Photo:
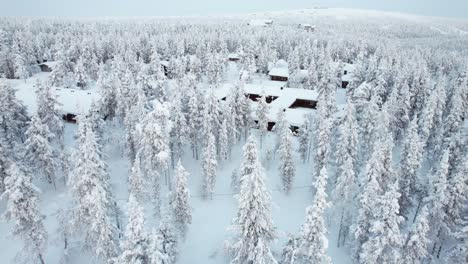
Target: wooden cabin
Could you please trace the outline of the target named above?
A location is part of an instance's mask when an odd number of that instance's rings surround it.
[[[296,99],[294,102],[289,108],[293,109],[297,108],[301,108],[316,109],[317,105],[317,101],[313,100],[300,99]]]
[[[274,81],[280,81],[287,82],[289,78],[289,72],[288,68],[274,68],[270,70],[269,75],[271,80]]]
[[[50,66],[45,63],[41,63],[40,65],[39,63],[39,66],[42,72],[51,72],[52,70],[52,68]]]
[[[236,62],[240,60],[240,59],[239,55],[235,53],[232,53],[228,55],[228,61]]]
[[[76,115],[75,114],[67,113],[68,114],[64,114],[62,117],[63,120],[67,122],[75,124],[77,122],[76,117]]]
[[[348,87],[349,83],[349,81],[342,81],[341,88],[347,89],[346,88]]]

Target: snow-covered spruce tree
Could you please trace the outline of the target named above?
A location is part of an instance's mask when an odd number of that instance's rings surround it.
[[[316,191],[314,197],[313,204],[306,209],[306,218],[305,222],[302,226],[300,235],[301,239],[300,245],[297,254],[299,259],[299,263],[318,263],[322,264],[331,263],[331,259],[327,253],[328,246],[327,231],[324,218],[325,209],[330,205],[327,201],[326,187],[328,176],[326,167],[322,167],[314,185]]]
[[[359,149],[359,153],[358,157],[360,158],[358,164],[365,166],[366,161],[369,159],[369,154],[373,152],[373,144],[376,140],[375,139],[377,131],[379,114],[379,106],[381,99],[377,95],[372,95],[370,101],[366,105],[362,113],[359,123],[359,140],[360,144]]]
[[[433,257],[439,257],[440,252],[445,241],[448,237],[450,233],[448,225],[449,220],[447,215],[446,208],[447,204],[448,204],[447,181],[449,166],[448,162],[450,153],[449,149],[445,149],[436,170],[429,176],[428,195],[424,200],[428,205],[431,229],[430,236],[432,243],[432,248],[429,250]]]
[[[115,201],[112,194],[107,166],[102,158],[95,134],[91,127],[89,122],[86,117],[81,117],[79,121],[79,132],[77,156],[71,190],[75,206],[72,221],[76,235],[84,234],[84,248],[93,253],[94,258],[108,260],[117,256],[118,250],[117,240],[118,234],[116,219],[117,219],[117,210]]]
[[[161,251],[165,259],[164,264],[175,264],[178,256],[178,236],[176,231],[172,224],[172,219],[166,216],[162,219],[160,224],[157,230],[157,238],[156,239],[160,241]]]
[[[288,130],[284,129],[286,128],[289,129],[289,124],[286,119],[285,116],[285,112],[283,109],[279,109],[277,115],[277,121],[274,127],[273,128],[273,132],[274,132],[276,136],[276,140],[274,148],[274,152],[277,152],[281,143],[282,138],[284,137],[283,133]]]
[[[74,73],[77,87],[81,88],[79,89],[84,89],[87,87],[88,83],[88,78],[84,64],[83,58],[80,58],[77,62],[75,66]]]
[[[203,196],[206,197],[210,196],[212,200],[212,196],[214,191],[216,180],[217,163],[216,154],[215,138],[211,131],[208,131],[206,142],[204,144],[202,156],[202,162],[201,167],[203,180],[202,193]]]
[[[147,98],[142,86],[137,84],[136,88],[132,89],[132,96],[136,102],[131,105],[127,113],[124,118],[126,144],[127,148],[127,152],[129,156],[130,160],[134,160],[138,149],[138,144],[139,138],[136,129],[142,117],[144,117],[147,113]]]
[[[189,132],[188,129],[186,117],[183,111],[182,90],[181,92],[179,87],[179,91],[175,91],[173,95],[171,106],[171,118],[173,126],[171,132],[171,143],[172,149],[171,153],[172,159],[172,166],[174,166],[176,161],[180,159],[184,153],[183,148],[187,141]]]
[[[466,194],[468,191],[468,183],[466,179],[468,172],[468,153],[461,158],[465,161],[461,161],[455,169],[454,169],[452,174],[448,181],[447,192],[448,190],[447,213],[451,220],[449,224],[452,233],[456,233],[458,229],[463,228],[468,220],[465,213],[468,208],[468,203],[467,205],[468,198]]]
[[[264,92],[262,92],[262,94],[261,98],[259,98],[258,102],[258,106],[256,111],[256,115],[258,120],[258,130],[260,142],[260,148],[262,148],[263,140],[268,131],[268,121],[269,123],[268,117],[269,109],[269,105],[266,101],[266,96]]]
[[[194,85],[188,92],[188,116],[189,134],[188,136],[190,140],[191,144],[192,154],[194,158],[198,160],[198,150],[199,146],[198,144],[199,138],[199,134],[201,123],[202,118],[201,113],[199,107],[204,104],[200,104],[198,99],[200,91]]]
[[[451,248],[447,257],[447,263],[464,263],[468,262],[468,228],[465,223],[464,225],[463,223],[458,226],[460,230],[456,230],[454,233],[454,237],[457,239],[457,243]]]
[[[60,104],[53,93],[50,85],[37,82],[36,86],[37,102],[37,113],[41,120],[43,124],[47,125],[49,132],[48,138],[60,146],[63,144],[64,128],[62,117],[57,108],[58,108]]]
[[[129,186],[129,193],[133,195],[138,202],[143,202],[144,200],[145,195],[144,186],[144,177],[143,172],[141,166],[141,158],[139,153],[137,153],[136,157],[133,163],[130,175],[129,176],[128,182]]]
[[[4,146],[7,153],[10,158],[15,156],[20,153],[19,149],[24,140],[24,134],[28,126],[28,118],[25,106],[19,101],[17,99],[15,95],[16,90],[12,88],[10,84],[0,78],[0,128],[2,130],[2,136],[4,139]]]
[[[226,161],[228,158],[231,146],[229,141],[228,134],[228,130],[227,119],[226,115],[228,115],[231,113],[226,113],[228,114],[224,114],[222,120],[219,133],[219,157],[221,161]]]
[[[401,258],[401,247],[403,244],[403,238],[400,233],[400,226],[403,221],[403,217],[399,215],[399,207],[398,200],[400,196],[398,189],[398,182],[385,185],[386,189],[385,193],[378,197],[376,202],[377,206],[374,210],[374,215],[369,222],[369,235],[367,240],[362,246],[359,256],[360,261],[363,263],[373,264],[378,263],[398,263]]]
[[[58,61],[55,66],[54,66],[50,75],[48,79],[48,84],[49,82],[50,86],[59,87],[63,85],[64,84],[64,80],[67,75],[67,69],[65,63],[62,61]]]
[[[356,259],[361,262],[370,263],[378,263],[378,261],[390,261],[389,259],[393,257],[398,257],[398,251],[401,244],[401,237],[399,233],[399,226],[402,221],[399,210],[398,200],[400,196],[398,189],[398,183],[392,168],[392,136],[388,131],[388,116],[384,110],[379,121],[379,126],[377,136],[377,140],[374,144],[373,152],[367,165],[363,188],[359,197],[359,209],[357,218],[352,228],[355,240],[355,245]]]
[[[415,199],[417,196],[421,196],[421,190],[418,183],[418,174],[423,158],[423,143],[420,138],[418,132],[417,116],[416,115],[411,123],[406,136],[404,140],[399,174],[401,198],[400,199],[400,204],[402,215],[405,215],[414,204]]]
[[[49,184],[52,184],[56,189],[56,174],[58,166],[58,162],[54,154],[53,148],[51,144],[48,140],[50,134],[49,130],[47,126],[41,122],[40,118],[35,114],[31,119],[29,127],[25,134],[27,138],[25,142],[25,158],[30,165],[34,168],[40,172],[41,176],[47,180]]]
[[[314,176],[319,176],[321,168],[327,166],[329,158],[330,146],[330,141],[334,120],[334,114],[336,107],[336,80],[332,76],[333,70],[328,68],[327,70],[321,84],[318,90],[318,116],[316,119],[316,125],[319,129],[315,136],[314,143],[315,141],[314,169]]]
[[[224,106],[224,110],[226,122],[227,138],[228,154],[228,158],[231,159],[232,157],[232,150],[233,146],[237,141],[238,136],[239,132],[239,127],[238,129],[236,121],[237,119],[237,111],[235,108],[235,98],[232,90],[231,93],[227,98],[227,101]]]
[[[124,239],[121,243],[121,255],[117,258],[116,263],[120,263],[124,264],[131,263],[140,264],[148,263],[148,254],[149,238],[145,230],[145,222],[143,209],[142,207],[132,193],[131,193],[129,197],[128,206],[128,217],[129,217],[124,236]]]
[[[356,169],[357,147],[357,126],[354,114],[354,107],[352,103],[348,101],[348,109],[344,121],[340,127],[338,143],[337,144],[337,171],[336,182],[332,194],[332,199],[339,216],[339,228],[337,244],[338,247],[345,244],[350,225],[354,216],[355,216],[354,210],[356,206],[356,198],[358,194],[359,188]]]
[[[23,54],[16,54],[14,57],[14,62],[13,60],[14,66],[14,74],[15,78],[20,79],[25,79],[29,78],[30,74],[28,62],[27,61]]]
[[[299,131],[299,146],[298,151],[303,162],[304,163],[309,160],[310,149],[311,139],[311,119],[307,114],[304,119],[304,123],[301,127]]]
[[[301,239],[300,237],[294,237],[293,235],[289,234],[288,236],[288,240],[282,251],[281,260],[279,263],[284,264],[290,264],[297,263],[297,259],[298,259],[297,255],[297,251],[299,247]]]
[[[31,175],[26,174],[24,170],[15,163],[12,162],[7,170],[7,176],[4,181],[5,185],[5,190],[1,197],[7,201],[4,216],[6,220],[14,223],[11,234],[23,240],[24,242],[24,247],[17,256],[17,261],[27,263],[39,263],[44,264],[44,255],[47,239],[47,234],[43,222],[44,217],[40,214],[38,206],[39,206],[38,189],[33,185]]]
[[[97,86],[101,89],[98,89],[100,94],[99,104],[102,108],[100,110],[103,116],[110,119],[114,118],[116,114],[117,104],[117,91],[116,84],[119,83],[115,80],[117,79],[116,73],[110,73],[103,65],[98,75]]]
[[[246,96],[244,91],[243,84],[239,84],[237,85],[236,96],[237,100],[236,101],[237,103],[235,108],[237,111],[237,127],[239,130],[238,137],[239,135],[239,140],[241,139],[242,133],[240,133],[243,129],[243,133],[246,141],[249,134],[249,133],[252,120],[251,119],[251,112],[252,110],[250,104],[250,99]]]
[[[170,116],[167,105],[156,102],[152,111],[146,115],[142,122],[139,135],[140,141],[140,153],[145,174],[145,181],[152,186],[151,196],[154,204],[155,214],[159,215],[161,203],[160,194],[162,175],[167,175],[170,162],[170,149],[169,145],[170,139],[171,122],[169,119]]]
[[[426,103],[422,111],[419,122],[420,131],[422,144],[426,147],[435,143],[434,141],[437,134],[435,130],[439,127],[442,121],[442,117],[445,110],[446,100],[445,82],[446,82],[445,78],[441,77],[440,76],[439,80],[434,89],[426,101]]]
[[[240,168],[240,179],[241,183],[240,192],[238,196],[239,204],[237,215],[234,219],[231,228],[238,234],[228,245],[228,250],[232,259],[231,263],[277,263],[269,249],[269,245],[275,238],[275,229],[273,225],[271,210],[271,195],[266,189],[264,172],[258,157],[257,147],[253,137],[250,137],[244,148],[244,152],[243,161]]]
[[[163,247],[163,243],[162,238],[157,232],[154,228],[150,235],[150,242],[147,253],[148,253],[148,264],[164,264],[168,263],[168,258],[167,254],[165,254]]]
[[[289,125],[286,120],[287,125],[283,127],[284,131],[282,132],[283,136],[281,139],[278,151],[279,157],[279,169],[282,182],[282,186],[285,191],[288,195],[291,190],[296,172],[296,170],[293,158],[292,149],[292,133],[290,129],[289,130]]]
[[[182,237],[186,237],[185,236],[188,226],[192,221],[192,210],[189,203],[190,193],[188,189],[187,182],[187,177],[189,174],[184,168],[179,160],[176,166],[174,174],[175,179],[174,190],[170,193],[169,197],[170,197],[169,203],[172,210],[173,219],[176,227],[180,233]]]
[[[407,236],[405,244],[403,248],[401,263],[412,263],[416,264],[425,263],[425,259],[428,254],[428,247],[430,242],[428,238],[429,229],[429,225],[428,212],[427,207],[423,207],[417,217],[415,222],[411,228]]]

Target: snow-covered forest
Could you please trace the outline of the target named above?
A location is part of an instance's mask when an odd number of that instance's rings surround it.
[[[137,19],[97,18],[0,18],[0,236],[0,263],[139,263],[144,264],[211,263],[256,264],[354,263],[377,264],[468,263],[468,21],[344,9],[314,9],[216,17],[178,17]]]

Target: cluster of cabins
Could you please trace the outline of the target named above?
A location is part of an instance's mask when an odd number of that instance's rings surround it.
[[[293,88],[285,87],[283,83],[268,81],[261,84],[246,84],[244,87],[244,92],[249,99],[253,101],[252,105],[252,116],[253,120],[257,120],[256,114],[257,102],[264,95],[266,103],[269,104],[268,122],[268,129],[271,130],[277,122],[277,116],[279,111],[283,111],[286,119],[290,124],[290,126],[293,131],[297,131],[304,122],[308,115],[312,114],[317,105],[317,99],[318,93],[314,90],[308,90],[297,88]],[[230,93],[233,87],[233,84],[225,84],[216,90],[216,94],[217,98],[224,101]]]
[[[269,121],[269,129],[273,128],[277,120],[277,115],[279,111],[285,112],[285,117],[289,122],[293,131],[297,131],[309,114],[313,113],[317,106],[317,91],[287,87],[289,76],[288,62],[280,59],[271,69],[268,74],[270,81],[264,81],[260,84],[246,84],[244,88],[247,97],[254,102],[257,102],[264,94],[270,107],[270,111],[268,115]],[[54,88],[57,99],[61,106],[64,121],[76,123],[76,116],[89,110],[93,102],[99,99],[100,95],[96,89],[87,90]],[[351,64],[344,64],[342,76],[342,82],[341,87],[346,88],[352,80],[352,73],[355,66]],[[225,84],[215,90],[219,100],[226,100],[234,84]],[[46,62],[40,64],[41,70],[47,73],[51,71],[56,62]],[[234,62],[239,60],[238,54],[230,54],[227,59]],[[255,121],[255,110],[257,103],[252,103],[252,117]],[[162,60],[161,64],[167,71],[168,62]],[[21,91],[19,91],[20,99],[25,100],[28,96],[21,98]],[[35,104],[35,102],[29,102],[29,104]]]

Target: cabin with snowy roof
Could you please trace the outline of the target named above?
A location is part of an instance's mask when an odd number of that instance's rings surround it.
[[[39,64],[39,66],[41,70],[41,72],[52,72],[53,68],[60,62],[57,61],[54,61],[50,62],[44,62]]]
[[[273,20],[271,19],[253,19],[247,23],[247,25],[252,26],[268,27],[272,25],[273,24]]]
[[[289,70],[288,63],[284,60],[279,60],[269,72],[268,75],[269,75],[271,80],[274,81],[276,81],[287,82],[289,78]]]
[[[257,121],[256,112],[255,110],[262,95],[265,95],[265,101],[269,104],[270,108],[268,115],[269,122],[268,127],[269,130],[273,129],[277,121],[277,113],[282,110],[285,114],[285,118],[289,121],[291,130],[294,132],[298,131],[299,127],[303,125],[307,116],[313,113],[317,106],[318,100],[317,102],[318,95],[316,91],[297,88],[285,88],[283,83],[269,81],[260,85],[258,84],[245,84],[244,89],[245,94],[252,102],[252,119]],[[225,84],[215,91],[218,98],[225,101],[233,86],[232,84]]]
[[[345,63],[343,68],[342,77],[341,88],[342,88],[346,89],[350,83],[353,79],[353,74],[355,69],[355,65],[347,63]]]
[[[240,56],[236,53],[230,53],[228,56],[228,61],[232,61],[235,62],[240,60]]]
[[[307,24],[299,24],[298,28],[302,29],[308,32],[314,32],[315,30],[315,25]]]
[[[56,95],[57,103],[57,111],[62,115],[62,119],[66,122],[73,123],[77,123],[77,116],[88,113],[92,107],[93,102],[97,102],[100,98],[100,94],[98,89],[81,90],[79,89],[70,89],[59,87],[52,87],[52,93]],[[34,93],[31,93],[31,87],[27,85],[22,85],[17,87],[17,91],[16,94],[19,99],[24,102],[27,107],[29,113],[35,113],[37,108],[37,100]],[[33,89],[36,89],[35,84]]]

